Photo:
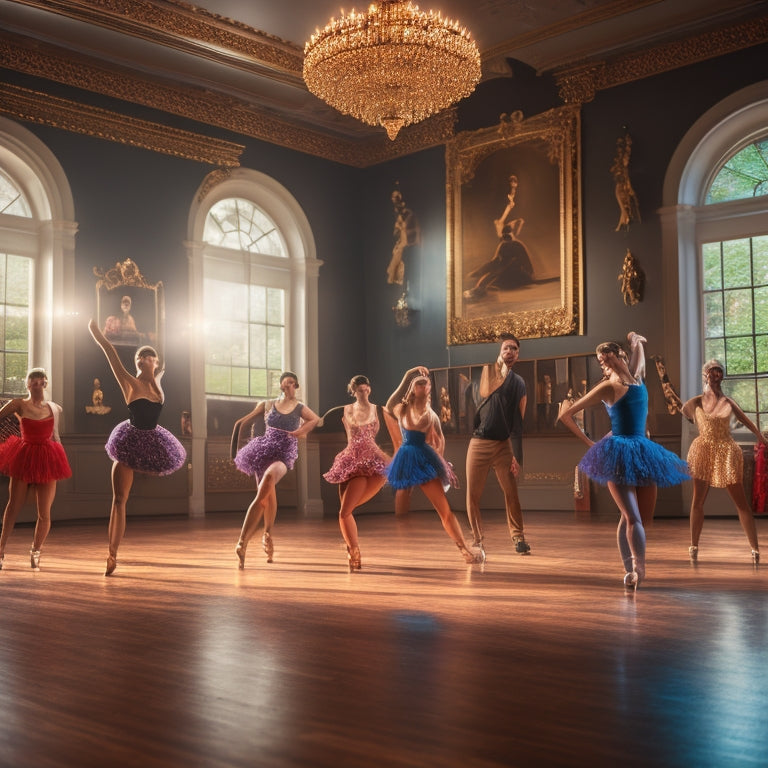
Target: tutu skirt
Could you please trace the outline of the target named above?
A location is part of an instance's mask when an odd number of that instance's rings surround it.
[[[270,465],[276,462],[283,462],[288,469],[292,469],[298,457],[298,441],[294,436],[281,429],[275,429],[268,426],[264,434],[251,440],[238,451],[234,461],[237,469],[248,475],[255,476],[259,480]]]
[[[656,485],[662,487],[674,486],[690,479],[686,462],[665,448],[643,436],[632,436],[610,435],[591,446],[577,466],[593,480],[601,484],[612,482],[619,485],[638,486]]]
[[[458,487],[458,481],[451,466],[430,445],[415,445],[404,442],[397,451],[387,470],[387,478],[389,483],[395,490],[399,490],[421,485],[438,477],[446,490],[451,486]]]
[[[127,420],[118,424],[111,433],[105,447],[107,454],[113,461],[117,461],[136,471],[159,476],[169,475],[182,467],[186,460],[186,450],[170,431],[158,425],[151,429],[138,429]]]
[[[355,477],[364,477],[385,476],[389,460],[387,456],[378,446],[372,438],[366,437],[364,433],[359,433],[360,437],[354,436],[349,445],[336,456],[330,469],[323,476],[328,482],[338,484],[344,483]]]
[[[69,478],[72,474],[63,446],[59,443],[49,439],[42,442],[30,442],[12,434],[0,447],[0,472],[10,477],[19,479],[31,484],[37,484]]]

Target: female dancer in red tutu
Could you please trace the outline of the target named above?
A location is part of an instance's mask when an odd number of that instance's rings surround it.
[[[299,387],[298,378],[294,373],[287,371],[281,374],[280,381],[281,397],[276,400],[259,402],[252,411],[235,423],[232,436],[232,452],[236,467],[242,472],[256,477],[258,484],[257,494],[247,510],[236,550],[240,569],[244,568],[247,545],[263,515],[264,519],[263,547],[268,562],[272,562],[274,549],[271,531],[277,512],[276,485],[293,466],[298,456],[298,438],[306,435],[318,424],[319,418],[314,412],[296,398],[296,392]],[[250,441],[235,454],[239,433],[259,416],[263,416],[266,426],[265,434]]]
[[[0,420],[13,413],[20,422],[21,436],[12,435],[0,447],[0,471],[10,477],[8,502],[4,512],[0,540],[0,568],[2,568],[6,545],[14,526],[19,512],[25,501],[29,486],[34,486],[37,508],[37,520],[30,552],[30,563],[33,570],[38,570],[42,547],[51,527],[50,514],[58,480],[70,477],[72,473],[58,434],[58,421],[61,411],[60,405],[45,400],[44,393],[47,383],[47,376],[43,368],[34,368],[27,374],[26,385],[29,393],[26,398],[15,398],[6,403],[0,410]]]
[[[157,424],[164,400],[164,394],[160,384],[165,369],[159,364],[157,352],[150,346],[139,347],[135,355],[136,375],[129,373],[123,365],[113,345],[108,341],[92,318],[88,327],[94,339],[104,352],[122,392],[130,414],[130,419],[122,422],[115,427],[109,437],[105,449],[113,464],[111,476],[113,493],[108,534],[109,548],[105,576],[112,575],[117,565],[117,551],[125,531],[126,521],[126,507],[135,471],[156,475],[167,475],[180,469],[186,460],[186,451],[178,440],[167,430]]]
[[[341,532],[347,546],[350,571],[361,570],[361,559],[356,521],[353,515],[354,510],[374,497],[386,482],[386,470],[389,459],[374,441],[379,429],[377,406],[369,401],[371,387],[367,376],[357,375],[348,383],[348,393],[355,398],[355,403],[345,405],[342,421],[347,434],[348,446],[336,456],[331,468],[323,476],[328,482],[338,484],[341,504],[339,514],[339,521]]]

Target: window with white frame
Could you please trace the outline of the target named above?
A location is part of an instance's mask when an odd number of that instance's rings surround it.
[[[9,246],[14,237],[11,233],[23,231],[29,227],[18,227],[18,218],[29,220],[32,216],[30,205],[21,188],[11,176],[0,168],[0,385],[2,397],[17,396],[25,393],[25,376],[29,366],[30,332],[30,309],[34,260],[28,256],[12,252]]]
[[[712,206],[705,218],[700,254],[703,337],[703,359],[719,359],[725,366],[724,391],[732,397],[761,430],[768,428],[768,233],[755,224],[756,216],[768,209],[768,134],[734,150],[716,171],[706,191],[705,206]],[[764,207],[755,198],[765,199]]]
[[[286,322],[290,292],[290,271],[283,236],[269,216],[251,201],[241,198],[226,198],[215,203],[207,213],[203,235],[206,247],[203,269],[205,392],[207,396],[270,398],[279,396],[279,376],[284,368],[286,356]]]

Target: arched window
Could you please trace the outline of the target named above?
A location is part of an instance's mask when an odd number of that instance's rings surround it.
[[[283,236],[269,216],[252,202],[241,198],[226,198],[215,203],[209,210],[205,221],[204,240],[208,245],[205,252],[203,286],[205,362],[205,394],[241,397],[272,398],[279,395],[279,377],[286,362],[286,312],[290,297],[290,270]]]
[[[0,117],[0,396],[18,395],[25,393],[25,375],[28,367],[39,366],[48,369],[50,397],[63,405],[66,412],[73,402],[73,369],[64,362],[74,358],[74,335],[71,322],[76,310],[71,304],[74,293],[74,237],[76,230],[71,192],[62,168],[51,152],[31,132],[10,120]]]
[[[229,440],[233,422],[259,401],[279,396],[279,374],[286,369],[296,372],[301,385],[300,398],[315,409],[318,395],[318,345],[317,296],[320,261],[316,260],[314,241],[308,220],[296,200],[280,183],[262,173],[239,167],[226,173],[214,170],[202,184],[190,210],[187,247],[190,265],[192,439],[192,483],[191,514],[199,515],[228,502],[215,494],[211,481],[230,469]],[[289,502],[311,517],[322,513],[319,484],[320,475],[316,445],[307,444],[299,447],[305,454],[296,466],[294,495]],[[289,492],[289,483],[281,483],[281,492]]]
[[[768,101],[764,82],[740,91],[705,114],[688,133],[674,156],[665,184],[665,197],[677,196],[662,212],[667,255],[675,243],[678,249],[681,385],[684,398],[701,392],[700,368],[704,361],[715,357],[725,365],[723,388],[762,430],[768,429],[768,129]]]
[[[34,261],[31,256],[12,252],[13,246],[10,242],[10,236],[2,237],[6,242],[0,252],[0,393],[5,397],[23,395],[25,391],[25,374],[29,367],[30,335],[30,310]],[[30,205],[19,184],[7,173],[0,169],[0,211],[3,217],[4,229],[11,229],[14,217],[30,220],[32,216]],[[15,249],[29,251],[28,247]]]

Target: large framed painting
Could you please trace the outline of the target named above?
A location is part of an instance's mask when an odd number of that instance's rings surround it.
[[[567,106],[524,119],[521,113],[502,117],[499,126],[457,134],[446,149],[448,241],[447,332],[449,345],[496,341],[501,333],[511,332],[521,338],[550,337],[583,332],[580,171],[580,108]]]

